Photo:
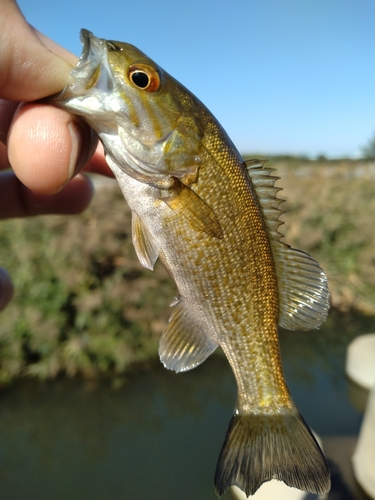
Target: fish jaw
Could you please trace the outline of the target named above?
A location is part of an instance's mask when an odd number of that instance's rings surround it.
[[[90,125],[95,131],[98,127],[97,123],[100,121],[100,129],[114,130],[114,124],[110,124],[109,116],[113,107],[113,99],[111,96],[115,86],[107,60],[107,49],[104,41],[94,36],[89,30],[82,29],[80,35],[81,42],[83,46],[83,51],[76,66],[71,72],[66,86],[62,92],[49,99],[50,102],[76,114],[83,116]],[[127,112],[123,108],[122,113]]]
[[[200,152],[203,127],[200,123],[198,117],[187,117],[185,112],[186,96],[180,93],[171,91],[178,83],[144,54],[132,45],[121,42],[109,41],[95,37],[90,31],[82,29],[81,36],[83,51],[77,65],[71,72],[67,85],[61,93],[48,99],[50,103],[58,106],[82,117],[99,136],[104,146],[105,152],[126,174],[142,182],[154,183],[164,180],[170,176],[192,180],[196,179],[200,163]],[[135,73],[147,74],[156,81],[158,86],[150,90],[137,87],[132,80]]]

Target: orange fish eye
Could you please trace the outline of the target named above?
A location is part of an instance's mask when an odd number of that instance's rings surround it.
[[[131,82],[138,88],[149,92],[153,92],[157,91],[160,87],[161,80],[160,75],[158,71],[152,67],[144,64],[138,64],[130,67],[128,73],[128,77]]]

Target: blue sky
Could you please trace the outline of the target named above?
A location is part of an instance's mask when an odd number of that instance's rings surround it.
[[[339,156],[356,156],[375,133],[375,0],[369,0],[132,0],[66,0],[59,2],[48,0],[17,0],[28,21],[41,31],[74,53],[80,55],[79,31],[83,26],[99,37],[129,42],[137,46],[199,97],[219,120],[241,152],[275,153]]]

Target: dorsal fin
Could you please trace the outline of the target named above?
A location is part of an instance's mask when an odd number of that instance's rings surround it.
[[[244,162],[256,194],[260,208],[262,212],[268,233],[275,264],[278,281],[279,299],[279,325],[288,329],[308,330],[319,327],[327,316],[329,305],[329,294],[327,280],[324,272],[316,261],[304,252],[294,249],[279,240],[284,237],[279,231],[279,227],[284,223],[278,219],[285,212],[278,207],[284,200],[277,198],[277,194],[281,189],[273,185],[280,178],[272,175],[273,169],[263,167],[265,161],[257,160],[251,160]]]
[[[277,193],[283,189],[273,186],[279,177],[271,175],[274,169],[264,167],[264,164],[269,160],[248,160],[244,162],[257,196],[258,202],[262,212],[269,235],[271,241],[278,241],[284,236],[279,231],[279,227],[285,223],[279,220],[280,216],[286,211],[280,209],[278,206],[286,200],[277,198]]]

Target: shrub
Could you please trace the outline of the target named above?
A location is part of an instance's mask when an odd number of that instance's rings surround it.
[[[156,356],[159,337],[167,322],[169,304],[173,298],[174,287],[161,265],[158,262],[153,273],[141,267],[132,247],[130,229],[130,212],[117,188],[106,188],[99,191],[91,207],[83,215],[71,217],[53,216],[3,221],[0,227],[0,243],[2,250],[2,265],[7,268],[13,277],[16,293],[14,299],[1,316],[0,333],[0,383],[5,383],[17,376],[31,374],[43,378],[53,377],[62,372],[72,375],[94,376],[111,373],[122,374],[134,363]]]

